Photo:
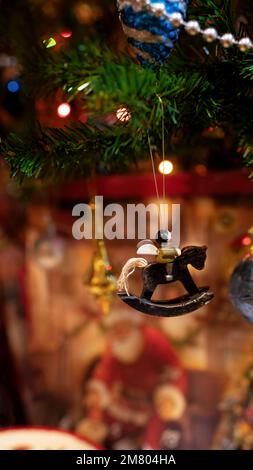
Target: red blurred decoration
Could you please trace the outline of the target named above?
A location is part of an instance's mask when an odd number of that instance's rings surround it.
[[[244,236],[246,237],[243,237],[242,241],[242,245],[245,246],[250,246],[251,244],[251,238],[248,236]]]
[[[202,133],[203,137],[211,139],[218,139],[218,140],[226,138],[225,137],[225,133],[223,129],[217,126],[213,127],[213,126],[208,127],[210,128],[205,129]]]
[[[214,172],[208,171],[206,176],[200,176],[194,173],[182,173],[168,176],[167,179],[170,190],[170,197],[181,196],[179,197],[196,196],[218,196],[223,195],[232,196],[236,194],[245,195],[253,195],[253,185],[249,177],[249,171],[241,171]],[[117,199],[132,198],[142,198],[154,196],[154,186],[153,175],[150,173],[142,174],[113,175],[109,176],[98,176],[96,181],[97,189],[97,194],[103,194],[105,198]],[[75,199],[87,197],[89,193],[87,185],[81,179],[72,183],[64,184],[64,188],[58,190],[57,195],[55,192],[55,197],[59,197],[62,199]],[[162,175],[157,175],[158,184],[162,186]],[[242,238],[240,236],[240,244]]]
[[[70,30],[65,30],[67,31],[62,31],[60,34],[62,37],[66,39],[71,37],[72,35],[72,31]]]
[[[84,124],[87,122],[88,118],[87,114],[83,113],[80,113],[79,117],[79,121],[83,123]]]
[[[243,247],[247,247],[251,246],[252,242],[251,237],[245,233],[244,234],[238,237],[232,241],[230,245],[232,249],[237,251],[241,251]]]
[[[196,173],[201,176],[206,176],[208,171],[207,167],[205,165],[201,164],[197,164],[194,168]]]
[[[57,108],[57,113],[60,118],[65,118],[69,115],[71,111],[71,107],[70,107],[69,103],[65,102],[63,103],[61,103]]]

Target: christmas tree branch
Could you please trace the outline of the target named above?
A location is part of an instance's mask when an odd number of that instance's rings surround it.
[[[192,38],[182,33],[180,42],[159,74],[143,69],[126,55],[120,55],[97,42],[89,41],[67,51],[56,52],[41,45],[36,45],[24,50],[22,55],[24,88],[34,98],[52,96],[60,88],[68,101],[77,100],[89,118],[86,124],[73,123],[62,129],[43,129],[37,125],[18,136],[12,134],[2,145],[2,153],[9,163],[13,176],[22,179],[26,177],[51,179],[79,175],[88,175],[95,168],[99,171],[122,171],[143,158],[148,157],[147,144],[147,133],[151,136],[152,143],[158,150],[161,142],[162,100],[164,112],[167,149],[171,147],[171,136],[179,129],[183,130],[179,146],[187,146],[200,138],[203,130],[210,126],[220,126],[233,137],[235,144],[245,148],[245,163],[251,165],[253,158],[250,150],[253,146],[252,99],[253,53],[242,53],[235,48],[227,51],[217,44],[206,45],[201,38]],[[189,17],[198,18],[202,27],[213,25],[222,33],[230,31],[235,34],[232,4],[227,0],[220,5],[212,0],[202,1],[198,0],[191,5]],[[116,110],[120,107],[125,107],[131,119],[124,123],[116,119]]]

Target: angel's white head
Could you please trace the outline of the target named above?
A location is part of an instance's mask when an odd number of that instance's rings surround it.
[[[166,244],[171,241],[172,237],[172,235],[170,231],[168,230],[162,229],[160,230],[159,230],[156,236],[156,241],[159,245]]]

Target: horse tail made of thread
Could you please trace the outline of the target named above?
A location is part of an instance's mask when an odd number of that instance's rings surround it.
[[[129,297],[129,294],[130,296],[128,289],[128,277],[132,274],[133,274],[136,268],[145,268],[148,264],[147,260],[143,258],[132,258],[127,261],[123,267],[119,278],[117,282],[117,285],[119,292],[125,291]]]

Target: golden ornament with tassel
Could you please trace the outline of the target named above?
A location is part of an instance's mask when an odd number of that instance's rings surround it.
[[[96,249],[92,261],[90,271],[85,282],[86,287],[87,287],[92,295],[94,295],[100,306],[104,315],[109,314],[110,308],[114,298],[114,295],[117,289],[116,284],[116,279],[112,272],[112,267],[109,261],[107,250],[105,244],[103,240],[96,240]]]

